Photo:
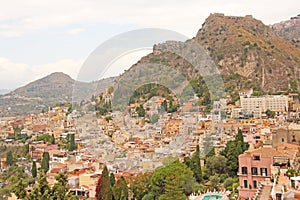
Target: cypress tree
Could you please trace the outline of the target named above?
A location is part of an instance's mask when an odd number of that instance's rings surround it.
[[[53,133],[51,136],[51,144],[55,144],[55,139]]]
[[[194,172],[194,176],[197,182],[201,182],[202,180],[202,173],[200,161],[200,152],[199,145],[197,145],[196,150],[193,154],[192,157],[191,161],[192,163],[192,171]]]
[[[237,152],[235,142],[231,142],[233,143],[229,143],[228,150],[226,156],[226,163],[228,174],[231,176],[236,176],[238,169],[238,153],[240,152]]]
[[[49,169],[49,163],[50,157],[49,152],[44,152],[43,155],[41,166],[41,167],[45,173],[47,173]]]
[[[112,190],[113,192],[114,199],[119,200],[117,199],[127,200],[128,198],[128,189],[126,181],[123,176],[116,182],[116,183],[113,188]]]
[[[113,195],[112,194],[112,189],[111,189],[109,173],[107,167],[105,166],[102,172],[102,174],[98,181],[96,188],[96,199],[99,200],[112,200]]]
[[[13,165],[13,156],[11,151],[8,151],[6,154],[6,165],[10,165],[9,166]]]
[[[37,172],[36,161],[33,161],[32,165],[31,174],[32,172],[32,177],[35,178],[36,178],[37,174]]]
[[[68,149],[69,151],[73,151],[77,149],[77,147],[75,143],[75,135],[73,134],[68,134],[69,142]]]
[[[116,181],[115,182],[115,178],[114,173],[110,173],[110,183],[112,188],[114,186]]]

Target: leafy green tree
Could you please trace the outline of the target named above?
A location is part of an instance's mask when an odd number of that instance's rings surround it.
[[[147,194],[141,199],[144,200],[155,200],[155,198],[154,194],[151,192]]]
[[[151,173],[147,172],[149,173],[139,174],[131,180],[130,184],[130,188],[133,193],[133,199],[141,199],[146,195],[148,194],[151,188],[151,186],[150,181],[153,173]]]
[[[68,175],[64,173],[60,173],[54,178],[56,179],[56,183],[54,185],[52,189],[51,198],[51,199],[56,200],[67,200],[72,196],[69,192],[68,181],[67,176]]]
[[[51,190],[48,184],[46,175],[44,171],[42,169],[39,174],[38,185],[38,186],[33,188],[33,190],[24,198],[27,200],[33,200],[50,199],[51,195]]]
[[[37,177],[37,170],[36,161],[33,161],[32,165],[31,174],[32,172],[32,177],[35,178]]]
[[[113,195],[115,200],[120,200],[118,199],[122,200],[121,199],[127,200],[128,198],[128,189],[126,181],[123,176],[116,182],[116,183],[112,189]]]
[[[206,154],[206,158],[215,156],[215,149],[213,146],[210,151]]]
[[[47,173],[49,169],[49,165],[50,157],[49,152],[44,152],[42,157],[41,168],[45,173]]]
[[[196,181],[200,183],[202,180],[202,173],[200,161],[200,152],[199,145],[197,145],[196,150],[193,154],[191,159],[192,165],[192,167],[191,168],[194,173],[194,178],[195,176]]]
[[[227,171],[229,175],[233,177],[237,175],[238,167],[238,156],[243,153],[249,148],[249,144],[245,142],[242,134],[242,132],[239,128],[238,133],[235,138],[235,140],[227,142],[225,149],[220,153],[221,155],[225,156],[226,160]]]
[[[184,156],[184,164],[187,164],[185,165],[191,169],[192,169],[192,162],[190,157],[186,156],[185,158]]]
[[[45,143],[50,142],[51,142],[51,135],[47,134],[41,134],[43,135],[38,135],[36,139],[38,141],[44,141]]]
[[[112,191],[110,183],[109,173],[107,167],[105,166],[102,172],[102,174],[98,181],[96,188],[96,199],[99,200],[111,200],[113,198]]]
[[[216,156],[212,157],[208,157],[206,160],[205,166],[207,175],[209,176],[216,175],[220,175],[226,172],[226,161],[225,157],[221,156]]]
[[[219,183],[220,183],[220,179],[219,176],[215,175],[214,176],[210,176],[209,179],[211,183],[211,187],[215,188],[213,189],[218,189]]]
[[[156,169],[151,179],[151,189],[156,199],[166,199],[185,200],[187,195],[191,193],[195,181],[193,177],[193,173],[185,164],[181,163],[178,160],[168,165],[157,169]]]
[[[140,106],[136,108],[136,112],[137,112],[139,117],[145,117],[145,110],[141,104]]]
[[[267,109],[265,113],[269,118],[274,118],[275,116],[275,112],[268,109]]]
[[[6,165],[10,166],[13,165],[14,162],[13,157],[12,151],[8,151],[6,154]]]
[[[226,178],[223,184],[226,189],[230,191],[232,190],[232,185],[234,182],[233,178],[232,177],[228,177],[227,180]]]
[[[26,197],[27,194],[25,188],[24,190],[25,186],[22,179],[20,179],[17,184],[13,187],[12,192],[16,195],[18,199],[22,199]]]

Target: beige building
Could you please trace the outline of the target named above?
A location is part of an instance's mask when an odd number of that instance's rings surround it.
[[[79,186],[91,186],[96,185],[96,184],[98,180],[100,175],[94,174],[80,174],[79,177]]]
[[[273,130],[272,135],[272,146],[275,148],[286,143],[291,144],[299,145],[300,143],[300,126],[298,125],[292,124],[286,127],[281,127],[277,129]]]
[[[283,95],[266,95],[268,96],[251,97],[247,97],[241,96],[240,99],[242,110],[247,113],[253,113],[254,117],[261,117],[261,113],[267,111],[265,110],[280,111],[287,111],[288,109],[288,97]]]

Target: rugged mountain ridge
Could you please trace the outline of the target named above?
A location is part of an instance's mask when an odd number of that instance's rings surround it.
[[[129,69],[127,73],[134,73],[145,64],[152,63],[168,66],[160,69],[160,73],[154,75],[169,73],[169,67],[178,71],[186,77],[190,81],[194,82],[195,75],[199,74],[189,61],[173,53],[167,51],[163,51],[166,47],[175,46],[181,48],[188,45],[197,43],[206,50],[215,64],[223,79],[224,83],[224,90],[229,94],[237,98],[239,89],[254,88],[256,94],[286,92],[294,92],[298,91],[300,80],[300,49],[289,41],[280,36],[270,27],[249,15],[244,17],[227,16],[218,14],[211,14],[205,21],[195,37],[183,43],[174,41],[169,41],[162,44],[155,45],[152,53],[144,57],[136,64]],[[199,96],[202,95],[208,96],[207,92],[199,91]],[[144,73],[145,79],[149,73]],[[200,78],[199,82],[204,82]],[[139,77],[140,80],[144,79]]]
[[[0,95],[0,114],[3,116],[31,113],[35,113],[39,112],[43,109],[47,109],[49,105],[52,106],[58,102],[70,102],[74,101],[79,102],[82,100],[90,99],[93,94],[98,93],[104,92],[106,88],[113,84],[114,78],[109,78],[89,83],[82,82],[76,81],[69,76],[61,72],[56,72],[47,76],[32,82],[9,93],[4,95]]]
[[[265,92],[273,92],[286,91],[290,86],[290,80],[297,82],[298,87],[299,84],[300,49],[283,38],[279,36],[268,26],[250,16],[241,17],[225,16],[222,14],[211,14],[205,21],[201,29],[197,32],[196,40],[207,49],[223,75],[227,76],[231,74],[238,74],[240,80],[240,84],[237,89],[242,88],[256,87]],[[231,80],[225,80],[227,84]]]
[[[273,28],[279,25],[268,26],[249,15],[244,17],[226,16],[222,14],[211,14],[205,21],[195,37],[185,42],[168,41],[162,44],[156,44],[153,48],[153,52],[142,58],[128,70],[118,78],[119,85],[115,88],[126,93],[120,92],[114,95],[121,98],[133,92],[129,88],[136,88],[151,76],[156,78],[166,86],[174,86],[173,91],[179,90],[184,91],[187,83],[190,82],[195,91],[200,98],[200,102],[209,103],[209,97],[210,95],[206,86],[208,81],[198,77],[198,72],[190,61],[171,52],[165,51],[166,47],[177,48],[181,48],[188,45],[199,44],[204,50],[210,57],[211,63],[206,59],[203,66],[214,64],[220,73],[224,83],[224,91],[236,99],[239,90],[253,87],[256,94],[286,92],[298,92],[300,80],[300,49],[286,36],[290,29],[285,29],[286,33],[280,35],[279,28]],[[4,114],[9,106],[12,109],[16,107],[26,113],[30,111],[36,111],[60,101],[71,101],[72,97],[76,96],[77,101],[91,97],[95,92],[99,93],[102,89],[112,85],[116,79],[107,79],[92,83],[86,83],[76,82],[66,75],[59,73],[55,73],[44,78],[29,84],[6,95],[0,96],[0,108]],[[197,57],[194,52],[190,52],[190,57]],[[77,90],[73,93],[73,85],[76,84]],[[128,103],[128,99],[124,98],[123,103]],[[187,80],[182,80],[182,74]],[[16,113],[11,110],[8,113]],[[95,86],[101,86],[96,89]],[[156,68],[153,67],[155,63]],[[178,84],[179,81],[182,85]]]
[[[292,17],[288,20],[277,23],[271,26],[272,30],[273,30],[280,36],[287,39],[300,48],[300,14],[296,15],[298,16]]]

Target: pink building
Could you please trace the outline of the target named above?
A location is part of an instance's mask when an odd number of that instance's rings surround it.
[[[270,181],[272,176],[271,173],[271,168],[276,162],[276,165],[286,165],[288,161],[288,157],[282,152],[276,150],[276,149],[269,147],[260,147],[262,148],[246,151],[243,154],[239,156],[239,169],[238,173],[239,181],[239,195],[241,199],[253,198],[259,186],[259,185],[266,181]]]

